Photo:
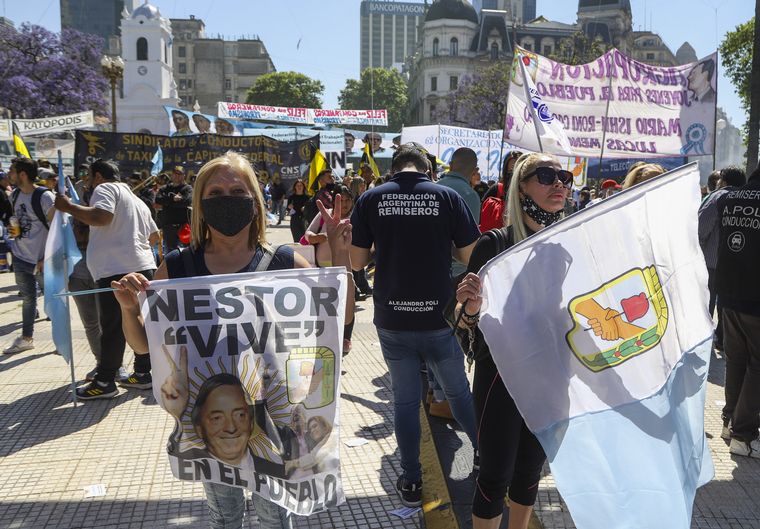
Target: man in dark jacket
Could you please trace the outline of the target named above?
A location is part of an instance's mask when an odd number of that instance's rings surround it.
[[[160,188],[154,201],[161,206],[161,218],[164,246],[164,255],[179,247],[178,232],[183,225],[189,222],[189,210],[192,199],[192,187],[185,182],[185,173],[183,167],[176,166],[172,174],[172,182]]]
[[[722,310],[725,354],[726,360],[725,397],[726,404],[723,409],[724,430],[722,436],[731,440],[729,449],[732,454],[756,458],[760,458],[760,442],[758,438],[760,423],[760,277],[757,270],[760,259],[760,169],[756,169],[751,175],[748,183],[740,188],[729,192],[719,199],[718,206],[721,215],[717,267],[717,292],[719,309]]]

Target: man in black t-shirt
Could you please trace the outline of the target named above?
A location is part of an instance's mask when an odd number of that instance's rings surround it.
[[[416,146],[404,145],[394,153],[392,165],[393,175],[387,183],[362,193],[355,205],[351,220],[353,236],[351,257],[354,270],[363,269],[370,257],[370,247],[375,246],[374,318],[383,354],[390,372],[394,397],[395,429],[403,472],[397,483],[397,489],[405,506],[421,505],[421,469],[419,461],[420,424],[419,411],[421,388],[420,366],[423,360],[442,386],[455,418],[475,444],[476,429],[472,397],[464,369],[463,354],[444,318],[443,309],[454,294],[449,275],[451,256],[466,264],[480,233],[464,200],[453,190],[433,183],[425,173],[429,167],[427,157]]]
[[[175,166],[170,183],[160,188],[155,198],[155,203],[161,206],[161,218],[164,243],[164,255],[179,247],[178,232],[183,225],[189,222],[189,211],[192,201],[192,187],[185,182],[185,174],[183,166]]]
[[[720,228],[717,253],[716,284],[718,310],[722,312],[724,353],[726,358],[725,394],[725,405],[722,411],[724,423],[722,437],[730,440],[730,453],[737,455],[760,458],[760,352],[760,274],[757,269],[760,258],[760,167],[751,175],[748,183],[742,187],[733,189],[718,199],[716,208],[720,213]]]

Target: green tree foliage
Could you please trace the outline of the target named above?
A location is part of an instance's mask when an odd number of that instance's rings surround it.
[[[408,100],[407,89],[407,83],[403,76],[394,69],[372,68],[363,70],[359,80],[353,79],[347,79],[345,88],[340,92],[338,99],[342,109],[386,109],[388,113],[388,131],[399,131],[404,123],[407,115]],[[369,130],[369,127],[355,127],[365,129]]]
[[[561,40],[549,58],[557,62],[574,65],[590,63],[609,50],[611,46],[607,44],[598,37],[592,40],[587,34],[582,31],[577,31],[571,36]]]
[[[471,76],[465,76],[460,80],[457,90],[449,93],[445,98],[446,103],[435,116],[441,124],[466,127],[484,130],[500,130],[504,128],[506,113],[506,101],[510,83],[511,61],[491,61],[485,66],[479,69]]]
[[[735,30],[727,33],[719,48],[722,63],[726,74],[733,84],[740,98],[743,107],[748,113],[750,106],[750,85],[752,58],[753,54],[754,17],[745,23],[737,26]]]
[[[311,78],[301,73],[293,72],[275,72],[260,76],[247,93],[246,102],[250,104],[306,108],[321,108],[324,86],[322,82]]]

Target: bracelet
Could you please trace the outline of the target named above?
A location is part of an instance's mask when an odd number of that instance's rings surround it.
[[[480,314],[480,310],[474,314],[468,314],[465,309],[465,305],[464,303],[461,310],[464,318],[467,319],[479,319]]]

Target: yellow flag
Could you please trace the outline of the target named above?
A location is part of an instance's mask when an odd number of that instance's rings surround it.
[[[17,126],[14,121],[12,125],[13,135],[13,141],[16,155],[20,157],[31,158],[28,150],[21,136]]]
[[[369,141],[364,144],[362,159],[361,157],[361,164],[365,163],[369,164],[372,170],[375,177],[380,177],[380,172],[370,148]]]
[[[320,149],[316,148],[312,160],[310,164],[309,177],[307,188],[307,193],[313,196],[318,189],[318,184],[317,179],[319,174],[325,169],[329,168],[329,166],[326,158]]]

